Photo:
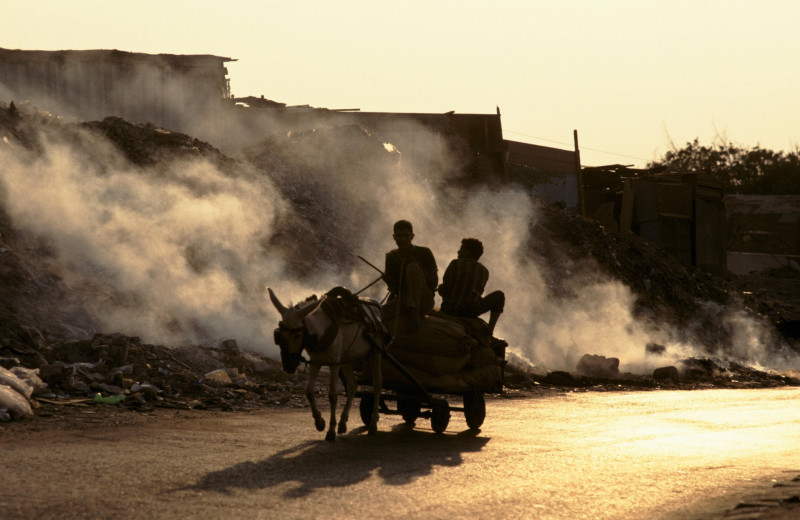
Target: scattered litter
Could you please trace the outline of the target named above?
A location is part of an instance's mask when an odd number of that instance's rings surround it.
[[[118,404],[125,400],[127,396],[121,395],[115,395],[103,397],[100,393],[94,395],[93,401],[97,403],[114,404]]]
[[[219,369],[208,373],[204,376],[206,381],[216,384],[220,385],[224,385],[231,384],[232,380],[228,372],[224,369]]]

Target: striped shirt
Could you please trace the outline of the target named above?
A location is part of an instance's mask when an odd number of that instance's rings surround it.
[[[442,298],[441,311],[449,314],[465,316],[477,314],[482,295],[489,277],[488,269],[475,259],[453,259],[445,271],[443,278],[443,282],[437,291]]]

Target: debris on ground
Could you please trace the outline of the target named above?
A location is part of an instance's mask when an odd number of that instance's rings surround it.
[[[143,343],[139,338],[110,331],[98,331],[96,323],[80,309],[76,287],[70,287],[48,241],[17,230],[7,212],[4,189],[0,178],[0,365],[0,421],[48,411],[49,416],[59,416],[55,408],[111,407],[115,410],[189,409],[244,410],[266,406],[305,406],[305,373],[287,375],[277,360],[241,349],[233,338],[214,345],[167,346]],[[764,371],[714,356],[731,342],[731,332],[722,325],[721,314],[741,311],[775,330],[777,344],[796,354],[800,349],[800,274],[793,270],[722,279],[683,265],[632,233],[611,233],[596,222],[574,214],[556,204],[538,200],[539,217],[531,230],[530,257],[548,268],[544,273],[552,298],[568,297],[572,287],[564,281],[578,271],[580,262],[593,261],[605,275],[623,282],[635,295],[635,317],[654,323],[668,322],[708,348],[709,356],[666,362],[649,375],[619,373],[620,360],[593,353],[583,357],[574,372],[560,371],[541,372],[508,349],[504,383],[507,388],[531,391],[588,391],[764,387],[800,384],[795,374]],[[281,214],[263,247],[299,261],[290,263],[296,277],[312,273],[319,265],[340,262],[343,273],[354,257],[344,253],[355,249],[348,239],[358,233],[361,217],[376,210],[378,202],[367,196],[356,202],[348,199],[337,184],[338,176],[355,175],[370,183],[369,170],[397,163],[400,158],[367,131],[351,126],[272,137],[245,152],[245,158],[260,176],[268,174],[292,210]],[[238,163],[211,146],[188,136],[115,118],[75,125],[25,106],[12,113],[0,103],[0,147],[17,146],[34,155],[42,152],[46,142],[70,144],[87,131],[106,137],[132,167],[152,167],[167,159],[204,159],[231,175],[241,174]],[[347,151],[336,148],[342,136],[353,142],[360,155],[353,171]],[[663,345],[646,345],[648,355],[663,355]],[[107,292],[114,299],[113,288],[93,287]],[[308,241],[296,240],[302,233]]]
[[[118,334],[108,335],[97,334],[90,340],[59,342],[34,356],[29,352],[16,352],[18,365],[10,369],[0,368],[0,409],[10,409],[12,418],[32,415],[31,409],[43,405],[68,405],[92,403],[120,405],[130,409],[144,410],[156,407],[165,408],[210,410],[244,410],[273,405],[305,406],[304,390],[306,381],[305,374],[288,375],[283,372],[279,362],[263,356],[239,351],[234,340],[226,340],[219,348],[197,347],[172,348],[141,343],[138,338]],[[13,375],[15,370],[23,371],[39,382],[31,384]],[[37,369],[27,369],[21,365],[25,362],[38,363]],[[12,390],[17,397],[11,396],[5,389]]]

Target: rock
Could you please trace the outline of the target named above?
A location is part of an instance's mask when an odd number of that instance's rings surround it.
[[[96,386],[105,392],[112,394],[121,394],[124,389],[119,386],[103,383],[101,383]]]
[[[222,386],[233,383],[232,382],[231,378],[226,369],[219,369],[205,374],[205,380],[216,385]]]
[[[680,373],[687,379],[700,379],[700,380],[712,378],[720,372],[721,368],[713,361],[709,359],[693,358],[690,358],[680,361],[681,368]]]
[[[591,377],[599,377],[606,378],[619,376],[619,366],[620,360],[617,358],[606,358],[606,356],[585,354],[577,364],[576,369],[579,374]]]
[[[90,393],[91,389],[88,384],[87,384],[82,381],[78,380],[74,380],[68,390],[70,390],[72,394],[77,395],[84,395]]]
[[[252,354],[247,352],[243,352],[242,355],[243,358],[252,368],[253,373],[258,374],[263,374],[270,373],[272,367],[264,359]]]
[[[156,386],[146,382],[143,383],[137,383],[130,386],[130,392],[135,394],[139,393],[143,394],[148,397],[155,397],[163,391]]]
[[[664,355],[666,352],[666,346],[650,342],[646,345],[645,350],[646,354],[651,355]]]
[[[655,369],[653,373],[653,379],[658,380],[663,380],[670,379],[674,381],[679,381],[679,373],[676,367],[672,366],[667,366]]]
[[[88,340],[70,341],[59,346],[53,353],[53,360],[62,361],[68,363],[84,363],[96,361],[97,357],[95,354],[92,341]]]
[[[552,371],[545,376],[543,380],[545,383],[558,386],[572,386],[575,382],[574,378],[570,373],[563,371]]]
[[[48,363],[39,368],[39,376],[49,387],[59,387],[63,389],[68,390],[72,388],[75,374],[75,368],[63,362]]]

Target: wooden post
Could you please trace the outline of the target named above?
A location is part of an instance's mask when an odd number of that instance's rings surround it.
[[[579,202],[579,211],[581,216],[586,216],[585,200],[584,195],[584,187],[581,168],[580,154],[577,129],[575,129],[573,135],[574,135],[575,157],[575,163]]]
[[[622,204],[620,218],[620,231],[632,231],[632,220],[634,204],[634,195],[630,179],[623,179],[623,189]]]

